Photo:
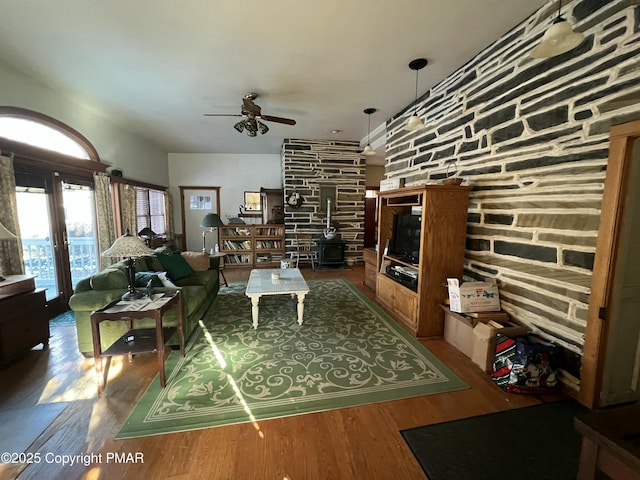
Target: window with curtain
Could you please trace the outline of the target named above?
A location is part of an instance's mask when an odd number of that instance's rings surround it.
[[[136,195],[136,204],[137,232],[141,231],[144,227],[149,227],[152,231],[158,235],[164,235],[166,231],[165,204],[164,195],[163,191],[156,190],[140,187],[135,187]]]

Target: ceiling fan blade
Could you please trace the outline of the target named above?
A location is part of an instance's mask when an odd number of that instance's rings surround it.
[[[207,113],[202,115],[207,116],[216,116],[233,117],[241,117],[244,115],[238,114],[215,114]]]
[[[272,122],[285,124],[290,125],[296,125],[296,121],[295,120],[281,117],[277,117],[268,115],[262,115],[259,117],[263,120],[264,120]]]

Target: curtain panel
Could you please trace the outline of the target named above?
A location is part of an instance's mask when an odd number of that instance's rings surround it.
[[[24,274],[24,270],[17,209],[16,187],[13,164],[13,158],[6,156],[0,156],[0,223],[10,232],[16,235],[17,239],[0,240],[0,273],[7,275],[17,275]]]
[[[106,173],[101,172],[99,173],[94,173],[96,212],[100,269],[103,269],[114,263],[117,260],[109,257],[103,257],[101,254],[111,246],[115,240],[115,232],[112,200],[109,175]]]
[[[172,243],[176,240],[174,238],[175,230],[174,223],[173,206],[173,202],[172,197],[168,190],[164,191],[165,218],[166,238],[168,242]]]
[[[119,183],[120,206],[120,210],[123,234],[128,230],[130,234],[136,236],[138,231],[137,224],[137,209],[136,190],[134,186],[123,183]]]

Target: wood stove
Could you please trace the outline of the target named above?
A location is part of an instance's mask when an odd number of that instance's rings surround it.
[[[328,240],[323,238],[317,240],[318,250],[317,255],[318,269],[322,269],[324,267],[343,267],[345,259],[345,248],[347,243],[345,240],[337,239]]]

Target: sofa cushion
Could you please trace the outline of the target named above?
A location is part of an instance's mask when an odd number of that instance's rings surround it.
[[[202,271],[195,272],[187,277],[181,279],[176,281],[176,285],[180,287],[189,286],[207,286],[215,281],[218,277],[218,272],[214,270],[208,270]]]
[[[174,253],[172,249],[168,246],[165,245],[165,246],[158,247],[154,249],[154,251],[156,255],[165,254],[169,254]]]
[[[179,252],[177,252],[170,254],[161,254],[157,257],[171,280],[178,280],[186,277],[194,273],[193,269],[182,256]]]
[[[196,309],[206,301],[206,297],[208,294],[205,289],[200,286],[188,286],[181,289],[181,292],[184,310],[187,316],[192,314]]]
[[[209,269],[210,263],[210,259],[209,255],[205,252],[200,252],[186,251],[180,253],[190,266],[196,271],[205,271]]]
[[[76,312],[89,312],[89,313],[104,307],[111,302],[121,298],[123,293],[123,289],[117,289],[113,290],[95,290],[85,291],[80,294],[72,295],[69,300],[69,307]],[[88,326],[90,333],[90,322]]]
[[[92,276],[90,282],[91,288],[95,290],[127,289],[128,287],[128,280],[126,274],[121,270],[117,268],[108,268]]]
[[[142,256],[143,257],[138,257],[134,258],[133,266],[134,268],[134,272],[139,272],[148,271],[149,269],[147,264],[146,257]]]
[[[146,287],[148,282],[151,280],[151,287],[160,287],[164,286],[163,283],[155,272],[135,272],[135,287]]]
[[[151,256],[146,257],[147,261],[147,265],[149,270],[155,272],[159,271],[163,271],[164,269],[162,265],[155,254]]]

